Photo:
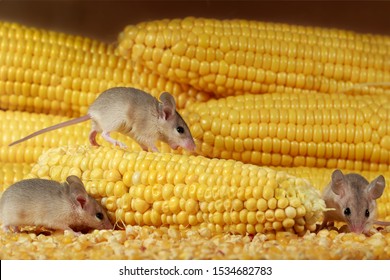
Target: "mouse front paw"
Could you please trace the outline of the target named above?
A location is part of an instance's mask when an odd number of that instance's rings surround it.
[[[63,230],[64,235],[72,235],[76,237],[78,237],[82,235],[82,232],[78,232],[73,230],[74,229],[68,228],[67,228]]]

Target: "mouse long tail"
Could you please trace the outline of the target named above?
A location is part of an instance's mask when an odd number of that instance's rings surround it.
[[[21,139],[11,143],[9,146],[12,146],[30,139],[41,134],[64,127],[80,123],[88,120],[92,118],[90,116],[88,113],[87,115],[77,118],[73,119],[54,125],[35,132]]]

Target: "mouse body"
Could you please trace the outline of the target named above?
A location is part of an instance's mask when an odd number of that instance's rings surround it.
[[[333,210],[324,211],[324,219],[321,228],[325,227],[329,222],[338,221],[345,222],[351,232],[360,233],[368,233],[373,224],[390,225],[388,222],[384,222],[376,221],[377,207],[376,201],[383,193],[385,186],[385,180],[382,174],[369,183],[363,176],[355,173],[343,174],[340,170],[336,170],[332,173],[332,177],[331,181],[323,191],[323,197],[327,208],[333,208]]]
[[[81,180],[76,176],[68,176],[64,183],[43,179],[28,179],[20,181],[12,185],[3,192],[0,201],[0,220],[3,225],[3,230],[8,231],[12,229],[18,233],[18,226],[42,226],[49,229],[58,230],[83,231],[93,229],[114,229],[108,217],[106,212],[98,202],[88,195]]]
[[[107,90],[100,94],[94,102],[90,105],[87,115],[58,124],[38,131],[10,144],[11,146],[27,140],[31,138],[50,131],[89,120],[92,122],[92,128],[89,136],[89,140],[92,145],[98,146],[96,139],[97,133],[101,133],[104,140],[126,149],[126,145],[110,137],[110,132],[118,132],[131,137],[145,150],[158,151],[155,145],[157,140],[167,143],[173,149],[180,147],[191,151],[195,150],[196,146],[190,131],[187,125],[176,109],[176,103],[172,95],[167,92],[160,94],[160,102],[153,96],[139,89],[128,87],[116,87]]]

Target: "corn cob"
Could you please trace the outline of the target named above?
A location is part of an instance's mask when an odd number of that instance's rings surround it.
[[[191,85],[196,89],[222,96],[279,91],[286,91],[297,88],[330,93],[348,91],[354,84],[370,82],[384,82],[390,80],[390,38],[386,36],[353,33],[348,31],[241,20],[219,20],[187,17],[183,19],[161,20],[148,22],[127,26],[119,37],[118,53],[135,61],[140,61],[149,68],[172,80]]]
[[[92,149],[81,146],[73,148],[66,147],[51,149],[42,155],[28,177],[50,178],[57,181],[66,176],[72,174],[82,178],[88,192],[102,203],[119,222],[132,225],[167,226],[202,228],[208,228],[213,232],[227,232],[243,234],[271,233],[282,231],[294,232],[301,235],[307,230],[314,231],[324,208],[324,202],[319,198],[319,194],[305,181],[298,178],[275,172],[267,168],[244,164],[240,162],[181,155],[148,153],[144,152],[126,152],[122,150],[103,147]]]
[[[207,100],[208,96],[186,85],[182,85],[168,80],[149,70],[140,64],[126,60],[114,54],[112,46],[85,38],[40,30],[9,24],[2,24],[0,28],[0,38],[2,38],[0,46],[0,79],[1,109],[22,110],[41,113],[54,113],[69,116],[79,116],[85,114],[88,107],[100,92],[115,86],[132,86],[140,88],[158,97],[163,91],[168,91],[175,96],[179,108],[197,100]]]
[[[389,170],[390,159],[389,154],[390,145],[389,114],[390,95],[371,96],[367,95],[355,96],[340,94],[313,94],[301,93],[291,94],[276,93],[272,94],[235,96],[191,105],[186,108],[183,113],[194,136],[198,141],[199,154],[210,157],[229,158],[259,165],[292,167],[296,166],[321,167],[355,170]]]

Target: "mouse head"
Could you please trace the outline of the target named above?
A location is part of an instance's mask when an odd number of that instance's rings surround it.
[[[376,212],[376,201],[383,193],[385,185],[385,180],[382,174],[369,183],[365,178],[358,174],[348,174],[344,175],[340,170],[335,170],[332,175],[331,189],[337,197],[337,200],[340,207],[337,211],[341,211],[341,214],[352,232],[360,233],[365,231],[371,224],[375,218]]]
[[[88,195],[81,180],[76,176],[73,175],[66,178],[66,180],[69,185],[72,197],[76,208],[79,214],[78,220],[74,226],[83,228],[102,229],[112,229],[113,227],[110,221],[106,212],[98,202],[94,199]]]
[[[161,103],[159,107],[160,133],[160,140],[165,142],[169,144],[172,149],[176,149],[179,147],[192,151],[194,151],[196,147],[193,138],[189,129],[187,125],[183,119],[180,115],[176,110],[176,104],[175,100],[172,95],[167,92],[161,93],[160,99]]]

